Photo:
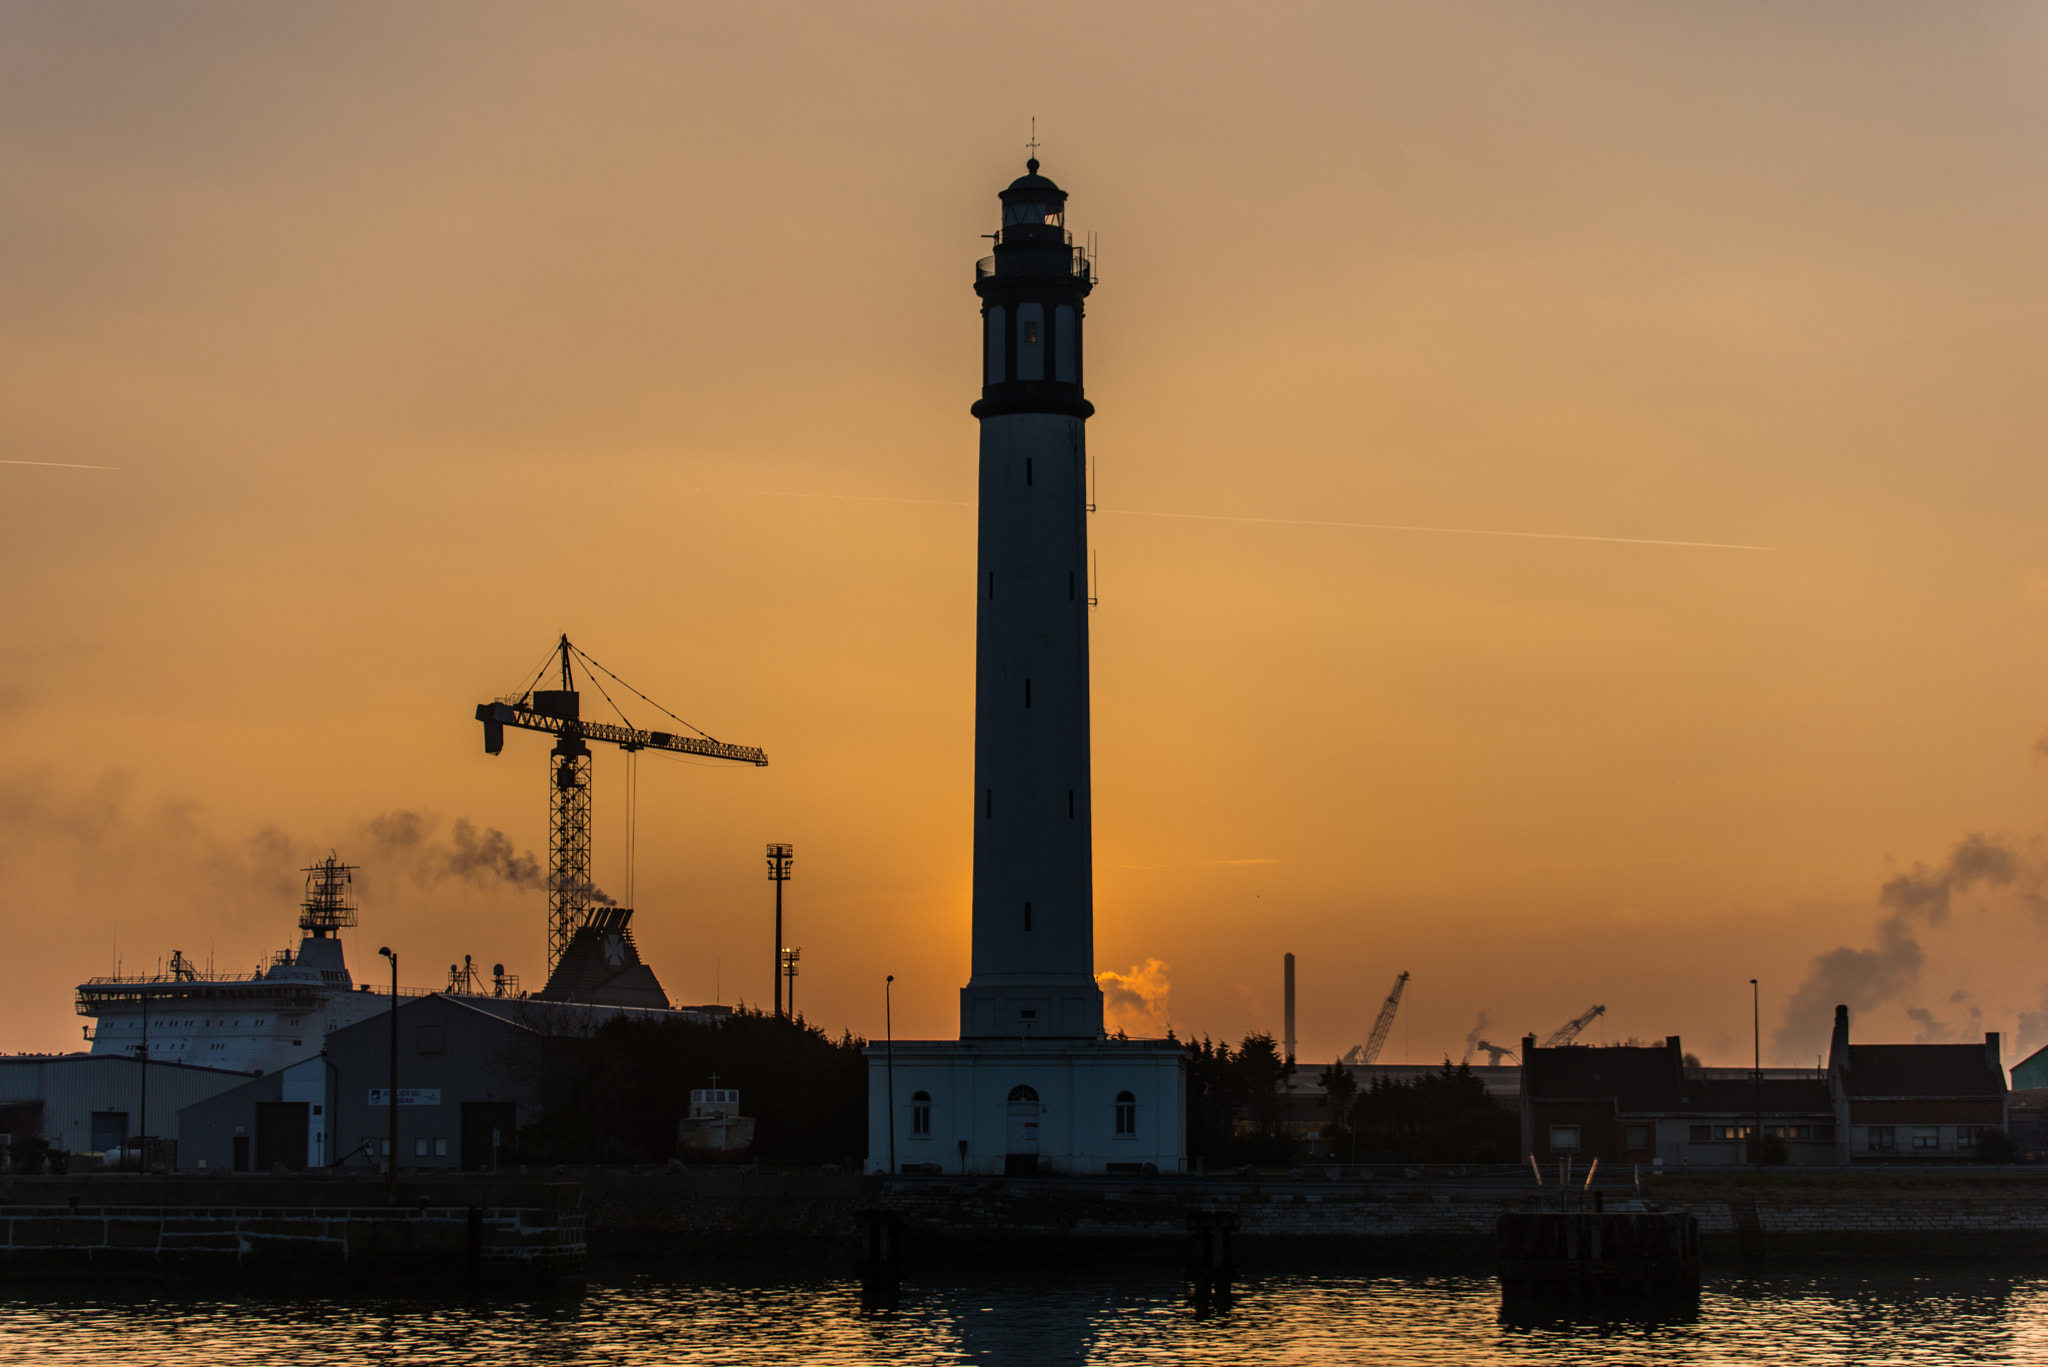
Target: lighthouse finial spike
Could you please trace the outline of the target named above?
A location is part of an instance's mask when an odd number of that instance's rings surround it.
[[[1031,140],[1026,144],[1031,155],[1027,162],[1027,168],[1030,173],[1036,173],[1039,165],[1036,155],[1039,144],[1035,134],[1035,116],[1031,116]]]

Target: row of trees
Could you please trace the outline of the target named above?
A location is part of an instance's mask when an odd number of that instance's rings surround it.
[[[1336,1062],[1317,1076],[1325,1091],[1324,1118],[1317,1130],[1331,1152],[1363,1161],[1513,1162],[1519,1141],[1517,1115],[1494,1099],[1467,1065],[1446,1061],[1442,1069],[1406,1082],[1379,1078],[1362,1090],[1351,1073]],[[1218,1165],[1287,1163],[1299,1152],[1288,1131],[1288,1081],[1297,1070],[1284,1059],[1272,1035],[1253,1032],[1236,1047],[1205,1037],[1189,1043],[1188,1151]]]
[[[522,1162],[635,1163],[664,1162],[677,1154],[678,1121],[687,1115],[689,1091],[713,1086],[740,1090],[743,1112],[757,1120],[754,1156],[768,1162],[808,1163],[857,1159],[866,1149],[867,1072],[863,1040],[847,1032],[835,1040],[814,1025],[742,1009],[720,1024],[612,1018],[587,1035],[537,1035],[524,1041],[507,1065],[527,1084],[537,1103],[538,1119],[519,1131],[517,1158]]]

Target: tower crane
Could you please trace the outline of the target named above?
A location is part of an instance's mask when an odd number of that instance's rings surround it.
[[[1366,1044],[1353,1047],[1344,1057],[1342,1062],[1349,1065],[1374,1063],[1390,1033],[1406,983],[1411,975],[1408,971],[1402,971],[1397,977],[1389,994],[1383,1003]]]
[[[719,742],[666,710],[575,647],[564,633],[523,692],[478,705],[475,716],[484,725],[486,753],[501,754],[506,726],[541,732],[555,737],[550,766],[548,965],[551,974],[594,899],[590,873],[591,741],[605,742],[628,752],[651,749],[764,766],[769,762],[762,749]],[[600,672],[697,735],[635,729],[597,679]],[[571,662],[580,660],[590,683],[620,715],[622,725],[583,720]],[[560,688],[537,687],[559,657]]]
[[[1591,1022],[1605,1012],[1605,1005],[1594,1005],[1580,1015],[1537,1042],[1537,1048],[1555,1048],[1570,1045]]]

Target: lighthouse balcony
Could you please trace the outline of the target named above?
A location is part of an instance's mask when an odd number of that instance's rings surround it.
[[[975,267],[977,283],[996,276],[1011,277],[1021,276],[1054,277],[1070,276],[1093,283],[1092,264],[1083,248],[1060,246],[1051,248],[1022,249],[980,259]]]

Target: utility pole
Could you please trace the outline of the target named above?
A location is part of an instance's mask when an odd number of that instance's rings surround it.
[[[1753,991],[1753,1095],[1755,1114],[1754,1133],[1756,1173],[1761,1177],[1763,1158],[1763,1113],[1761,1093],[1760,1036],[1760,991],[1757,978],[1750,979]]]
[[[892,1175],[896,1172],[893,1077],[893,1029],[891,1009],[891,988],[894,980],[892,974],[885,978],[885,1049],[887,1085],[888,1131],[889,1159],[888,1170]]]
[[[395,1204],[397,1197],[397,1166],[399,1141],[398,1092],[399,1029],[398,1010],[398,956],[388,947],[380,947],[379,954],[390,959],[392,976],[390,1050],[390,1067],[387,1098],[389,1109],[387,1180],[387,1199]]]
[[[776,954],[774,975],[774,1012],[777,1017],[783,1016],[782,970],[784,965],[783,952],[783,885],[790,879],[793,860],[793,845],[786,843],[771,843],[766,846],[768,877],[775,885],[775,910],[774,943]]]

